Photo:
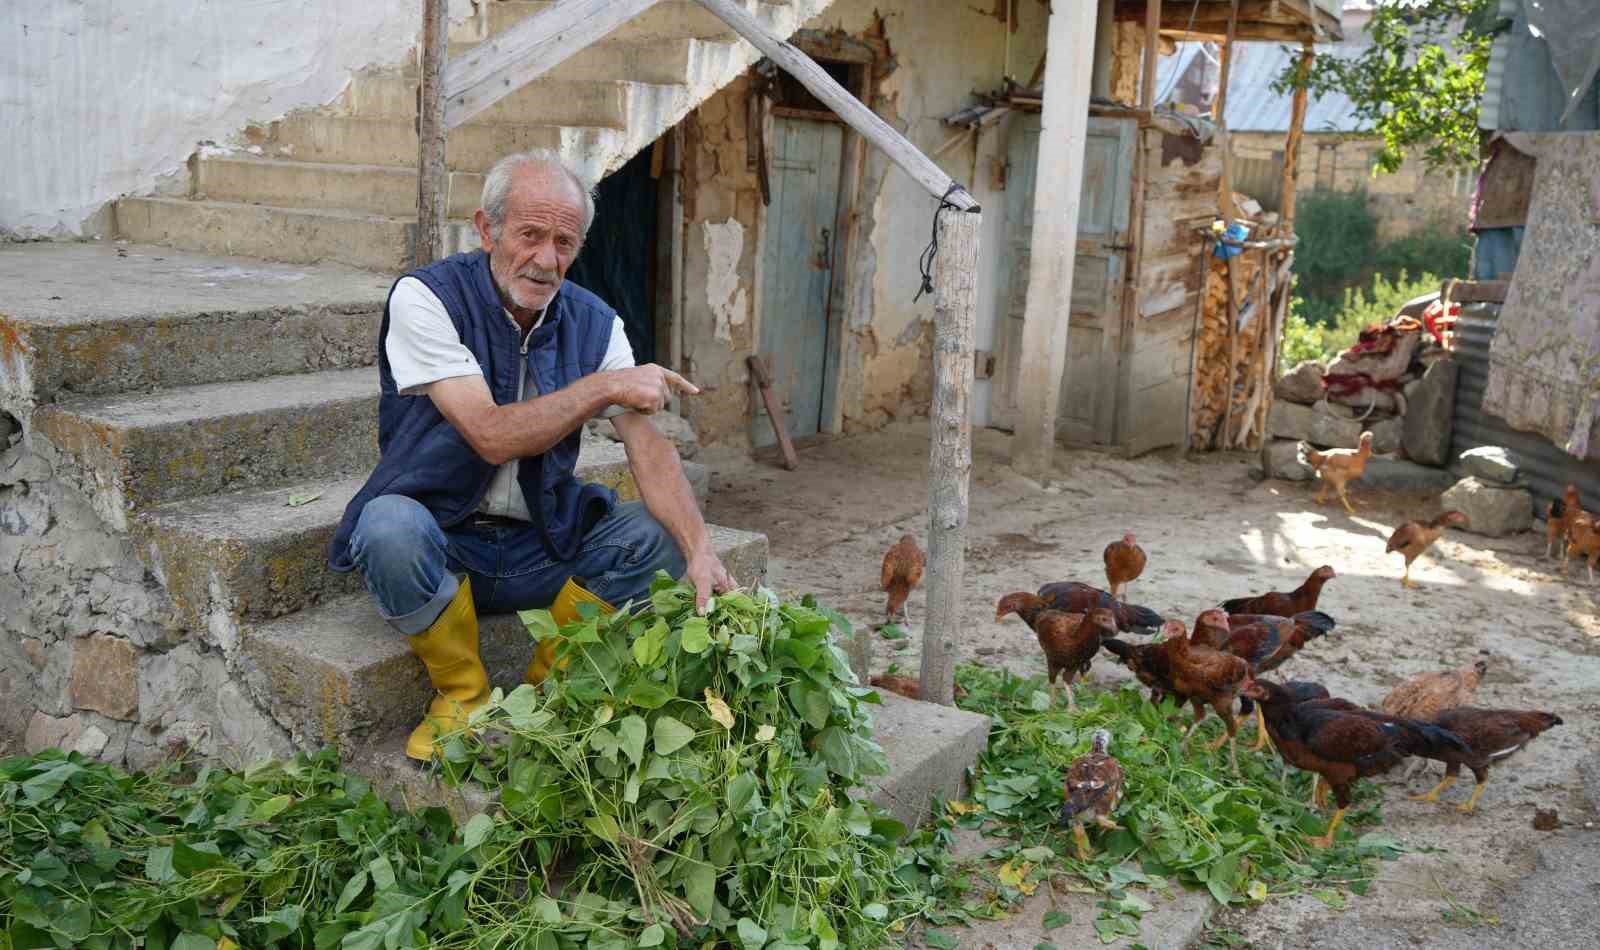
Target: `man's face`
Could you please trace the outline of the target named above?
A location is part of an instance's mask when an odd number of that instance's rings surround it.
[[[554,297],[582,242],[583,202],[576,188],[563,174],[536,167],[522,167],[514,173],[505,204],[505,218],[497,236],[492,233],[486,213],[480,209],[475,218],[484,250],[489,253],[492,276],[504,300],[515,310],[538,311],[546,307]]]

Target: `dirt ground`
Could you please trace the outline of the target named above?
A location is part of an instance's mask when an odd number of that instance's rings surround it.
[[[992,607],[1001,595],[1056,580],[1104,581],[1101,552],[1107,542],[1131,530],[1149,554],[1149,566],[1128,599],[1190,622],[1199,611],[1229,597],[1296,586],[1314,567],[1330,563],[1340,575],[1325,588],[1320,607],[1339,620],[1337,633],[1308,647],[1284,673],[1322,681],[1337,695],[1375,705],[1393,685],[1413,673],[1488,659],[1489,671],[1477,697],[1480,705],[1554,710],[1566,721],[1493,774],[1475,815],[1404,798],[1434,785],[1440,768],[1432,764],[1405,783],[1400,769],[1385,778],[1384,827],[1413,850],[1380,868],[1380,881],[1367,896],[1336,909],[1308,897],[1218,915],[1212,930],[1263,947],[1336,946],[1447,946],[1472,935],[1509,937],[1499,921],[1516,918],[1516,884],[1540,867],[1540,847],[1574,846],[1591,853],[1600,842],[1599,820],[1584,796],[1580,766],[1600,756],[1600,587],[1588,586],[1580,568],[1569,581],[1543,555],[1543,533],[1496,540],[1452,530],[1412,570],[1422,590],[1402,590],[1400,556],[1383,554],[1389,531],[1406,518],[1436,514],[1437,499],[1352,491],[1358,513],[1312,504],[1308,486],[1250,479],[1251,456],[1149,456],[1131,461],[1084,451],[1058,452],[1058,471],[1042,485],[1008,468],[1009,435],[993,430],[976,431],[961,649],[964,657],[1026,673],[1044,672],[1030,631],[1016,618],[995,624]],[[771,582],[781,590],[813,594],[863,624],[878,622],[884,607],[877,579],[883,551],[906,531],[926,542],[927,424],[920,420],[869,435],[830,441],[805,449],[795,473],[716,447],[701,453],[713,472],[710,521],[767,533],[772,541]],[[874,672],[895,663],[915,675],[924,602],[920,592],[911,597],[910,641],[875,643]],[[1532,830],[1534,807],[1557,809],[1564,825],[1552,833]],[[1101,661],[1088,680],[1107,685],[1128,675],[1121,668]],[[1464,801],[1472,782],[1468,776],[1445,794],[1450,806]]]

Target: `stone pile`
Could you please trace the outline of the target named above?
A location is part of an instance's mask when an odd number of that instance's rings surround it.
[[[1441,502],[1444,508],[1459,510],[1466,514],[1470,522],[1466,529],[1484,535],[1498,537],[1519,533],[1531,529],[1533,518],[1533,499],[1512,456],[1504,447],[1483,446],[1461,453],[1460,465],[1468,474],[1444,493]]]

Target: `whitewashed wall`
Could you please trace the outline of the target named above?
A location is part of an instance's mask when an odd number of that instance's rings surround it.
[[[0,237],[92,236],[101,225],[96,213],[109,201],[124,193],[150,193],[182,168],[199,141],[226,141],[250,122],[273,119],[291,110],[331,102],[359,67],[400,62],[414,42],[421,20],[418,0],[6,0],[0,3],[0,209]],[[451,13],[470,12],[471,3],[457,1]]]

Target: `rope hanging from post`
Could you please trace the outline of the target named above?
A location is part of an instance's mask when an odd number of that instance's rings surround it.
[[[932,273],[932,266],[938,251],[938,214],[947,209],[957,209],[957,206],[949,201],[951,195],[962,189],[958,183],[952,182],[942,198],[933,215],[933,222],[930,243],[919,256],[919,266],[921,277],[920,287],[913,299],[913,303],[917,302],[923,294],[933,292]]]

